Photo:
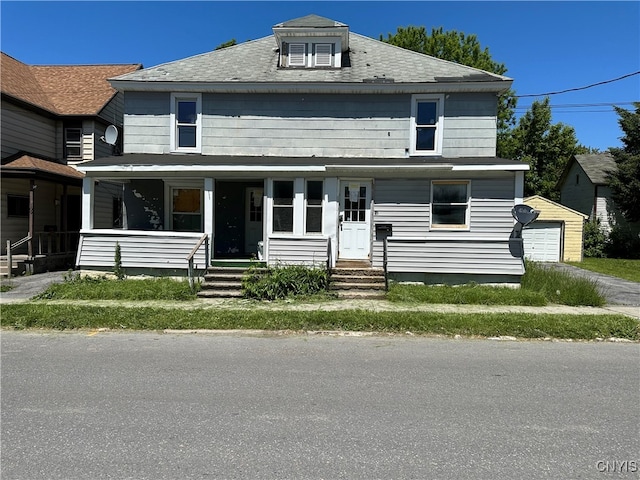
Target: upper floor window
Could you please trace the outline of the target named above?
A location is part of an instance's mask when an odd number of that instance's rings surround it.
[[[306,44],[302,43],[293,43],[289,45],[289,55],[288,53],[289,63],[288,61],[289,66],[306,66]]]
[[[332,66],[332,44],[315,44],[314,66]]]
[[[202,111],[200,94],[183,96],[172,94],[171,115],[172,128],[171,135],[171,150],[176,151],[200,153],[201,149],[201,117]]]
[[[82,128],[73,128],[64,128],[64,134],[65,138],[64,142],[65,154],[65,158],[71,160],[82,160]]]
[[[456,229],[466,229],[469,227],[470,181],[433,181],[431,185],[431,228]]]
[[[286,61],[282,64],[290,67],[336,67],[340,66],[340,56],[337,54],[339,46],[333,43],[298,42],[286,44],[284,50],[286,53]]]
[[[444,98],[442,95],[415,95],[412,100],[411,117],[411,154],[416,155],[442,155],[443,122]]]

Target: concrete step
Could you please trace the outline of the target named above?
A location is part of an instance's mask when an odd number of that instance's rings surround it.
[[[339,299],[372,299],[381,300],[386,298],[385,292],[378,290],[341,290],[336,292]]]
[[[244,296],[241,290],[233,289],[224,289],[220,290],[212,289],[208,289],[204,290],[200,290],[198,293],[198,298],[240,298]]]
[[[345,282],[333,283],[333,281],[330,285],[330,290],[378,290],[385,291],[385,283],[363,283]]]

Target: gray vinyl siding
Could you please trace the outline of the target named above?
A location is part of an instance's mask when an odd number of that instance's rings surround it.
[[[81,233],[76,264],[81,268],[101,268],[107,270],[113,270],[116,242],[120,245],[122,266],[126,268],[171,269],[188,269],[188,263],[186,259],[202,235],[200,232],[192,235],[175,235],[169,234],[152,236],[145,233],[127,232],[123,234],[112,231],[94,230],[90,233]],[[203,269],[206,265],[206,258],[205,243],[199,249],[194,259],[194,268]]]
[[[289,238],[279,237],[272,237],[268,239],[268,256],[267,260],[269,265],[302,265],[324,267],[327,265],[328,255],[328,239],[325,237],[293,237]]]
[[[372,256],[374,266],[379,267],[383,265],[384,249],[384,238],[376,238],[375,224],[392,224],[392,237],[415,238],[407,243],[394,243],[394,257],[387,260],[396,262],[394,268],[401,270],[406,267],[408,272],[431,271],[422,269],[435,269],[440,273],[473,273],[474,269],[488,270],[480,265],[496,261],[494,249],[499,247],[501,259],[496,265],[505,275],[520,262],[509,255],[508,240],[514,225],[511,210],[514,205],[514,175],[504,174],[488,178],[467,178],[471,183],[469,230],[460,231],[430,230],[430,180],[439,180],[443,178],[423,179],[379,179],[375,181],[374,198]],[[467,266],[466,272],[459,272],[457,265],[464,256],[477,259]],[[417,254],[434,256],[428,260],[417,260],[412,267],[410,257]],[[452,265],[451,272],[444,272],[441,266],[435,267],[440,263]],[[434,245],[447,247],[432,255],[430,248]]]
[[[509,250],[508,238],[500,241],[469,238],[452,238],[445,239],[428,239],[411,241],[403,240],[389,240],[388,245],[388,272],[395,273],[463,274],[474,275],[520,275],[524,273],[521,259],[512,256]]]
[[[354,157],[377,158],[406,158],[410,149],[410,129],[411,95],[261,94],[202,94],[202,155],[212,155]],[[449,157],[466,156],[494,156],[496,131],[495,96],[487,94],[452,94],[445,101],[445,116],[442,154]],[[170,152],[170,93],[128,92],[125,98],[125,130],[124,153],[142,153],[161,154]]]
[[[496,152],[497,118],[497,104],[495,95],[475,93],[463,94],[448,94],[445,103],[445,124],[443,140],[443,155],[450,157],[474,157],[495,156]]]
[[[138,153],[161,154],[170,152],[170,93],[126,92],[124,100],[125,107],[123,148],[125,153]]]
[[[593,211],[595,194],[595,187],[591,182],[589,178],[577,162],[573,162],[565,179],[560,190],[560,203],[572,209],[587,215],[592,215]]]
[[[94,203],[94,228],[101,229],[106,229],[113,228],[113,198],[123,198],[122,185],[102,181],[95,186]]]
[[[37,155],[56,157],[56,124],[55,120],[42,116],[3,100],[1,104],[2,114],[1,153],[3,158],[23,150]]]

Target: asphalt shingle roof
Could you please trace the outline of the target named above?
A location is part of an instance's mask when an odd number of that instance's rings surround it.
[[[587,175],[593,184],[607,184],[607,176],[609,172],[615,171],[617,167],[614,158],[608,153],[603,153],[601,154],[595,154],[575,155],[575,159]]]
[[[54,160],[45,159],[26,154],[18,154],[4,160],[0,170],[5,171],[19,172],[23,173],[28,172],[45,173],[77,179],[83,178],[84,174],[70,166],[62,164]]]
[[[510,78],[404,49],[354,33],[349,33],[349,49],[346,65],[339,69],[325,68],[278,68],[279,53],[274,35],[130,73],[113,79],[121,81],[219,83],[304,83],[362,83],[366,80],[379,79],[393,79],[394,83],[410,83],[460,82],[471,81],[482,82],[511,81]]]
[[[131,72],[141,68],[141,64],[101,65],[54,66],[29,66],[2,52],[0,68],[0,83],[2,93],[59,115],[97,115],[117,92],[106,79]]]

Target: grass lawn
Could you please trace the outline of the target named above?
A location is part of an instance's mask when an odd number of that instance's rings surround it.
[[[605,258],[584,258],[583,262],[568,262],[569,264],[583,269],[616,277],[636,282],[640,282],[640,260]]]
[[[635,340],[640,340],[640,323],[634,319],[620,315],[567,315],[512,313],[450,313],[407,311],[379,311],[349,310],[333,311],[257,310],[173,309],[142,307],[100,307],[34,302],[29,304],[9,304],[3,306],[0,324],[4,327],[17,329],[34,328],[72,329],[89,328],[108,328],[116,330],[211,329],[250,329],[300,331],[332,330],[427,334],[477,336],[487,337],[498,336],[513,336],[521,338],[593,339],[614,337]]]

